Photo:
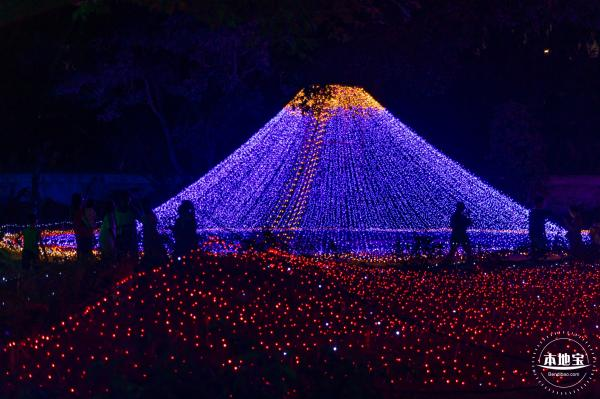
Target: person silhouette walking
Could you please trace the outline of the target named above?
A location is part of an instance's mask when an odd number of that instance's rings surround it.
[[[467,257],[467,262],[472,262],[472,249],[470,240],[468,236],[467,230],[472,224],[472,219],[467,214],[464,202],[458,202],[455,211],[451,217],[450,222],[450,226],[452,230],[450,240],[450,250],[446,261],[451,262],[455,256],[459,246],[461,246]]]

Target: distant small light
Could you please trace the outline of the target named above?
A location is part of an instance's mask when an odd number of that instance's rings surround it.
[[[551,51],[551,49],[549,48],[545,48],[543,51],[543,52],[545,55],[549,55]]]

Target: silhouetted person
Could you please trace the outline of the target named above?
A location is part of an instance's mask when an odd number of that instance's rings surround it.
[[[264,228],[262,231],[263,235],[262,240],[263,238],[263,250],[268,250],[268,249],[277,247],[277,240],[275,235],[271,229],[269,228]]]
[[[99,241],[102,260],[105,262],[112,262],[116,257],[116,249],[117,229],[115,215],[115,206],[113,201],[108,201],[106,205],[105,213],[100,231]]]
[[[83,226],[83,218],[82,199],[81,194],[77,193],[73,193],[71,200],[71,206],[70,213],[76,242],[76,246],[77,258],[80,259],[81,257],[81,237]]]
[[[472,261],[472,250],[470,241],[466,230],[472,225],[472,220],[466,213],[466,208],[464,202],[458,202],[455,211],[451,217],[450,224],[452,230],[450,240],[450,250],[447,259],[450,262],[454,257],[460,245],[464,251],[467,257],[467,262]]]
[[[120,259],[129,257],[132,258],[137,259],[138,251],[138,244],[136,220],[137,218],[131,203],[131,198],[128,192],[121,195],[116,208],[115,216],[117,231],[117,252]]]
[[[534,201],[535,205],[534,209],[530,210],[529,217],[529,235],[531,247],[531,258],[536,259],[543,255],[547,250],[547,240],[545,226],[547,220],[549,216],[549,212],[544,207],[544,198],[540,196],[537,196]]]
[[[28,223],[22,232],[23,241],[22,260],[22,266],[23,270],[28,270],[39,260],[39,251],[41,243],[41,235],[37,225],[36,217],[33,214],[28,216]]]
[[[94,238],[94,230],[87,225],[85,220],[82,197],[79,193],[72,194],[71,209],[71,216],[76,240],[77,250],[77,257],[79,261],[87,260],[87,259],[91,258]]]
[[[591,243],[592,254],[596,260],[598,258],[600,257],[600,222],[594,222],[590,228],[590,234],[589,232]]]
[[[327,245],[327,249],[328,253],[332,254],[336,254],[338,253],[338,249],[334,239],[329,239]]]
[[[142,220],[143,228],[143,245],[144,255],[142,261],[143,267],[151,267],[160,265],[168,260],[164,244],[164,240],[163,236],[159,234],[157,227],[158,221],[156,215],[150,207],[146,207]]]
[[[178,216],[173,227],[173,230],[175,242],[174,254],[176,257],[184,255],[196,248],[198,244],[197,229],[197,225],[195,217],[195,211],[193,203],[188,200],[184,200],[180,205],[178,209]]]
[[[96,214],[94,207],[94,201],[91,199],[87,199],[83,208],[83,221],[84,225],[87,230],[86,232],[88,236],[91,241],[87,243],[89,247],[89,253],[91,256],[91,252],[95,244]]]
[[[569,206],[568,214],[565,220],[565,224],[567,228],[567,238],[569,243],[570,253],[573,257],[581,257],[583,250],[583,244],[581,232],[583,228],[583,218],[579,210],[574,206]]]

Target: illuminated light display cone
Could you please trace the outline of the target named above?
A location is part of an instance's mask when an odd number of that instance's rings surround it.
[[[300,251],[387,251],[420,235],[431,235],[433,239],[447,240],[449,220],[458,201],[463,201],[474,222],[470,235],[475,244],[492,248],[508,248],[525,243],[528,211],[466,170],[461,165],[445,156],[397,119],[361,88],[331,85],[303,90],[260,130],[235,152],[197,181],[156,209],[161,229],[168,231],[173,224],[179,204],[184,200],[191,200],[196,207],[199,230],[205,232],[248,234],[268,229],[286,240],[292,249]],[[558,232],[557,226],[549,225],[550,230]]]

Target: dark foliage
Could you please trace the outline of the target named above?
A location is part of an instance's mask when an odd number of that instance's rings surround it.
[[[2,170],[59,170],[124,171],[153,174],[157,177],[199,175],[221,160],[268,120],[297,90],[315,83],[342,83],[363,86],[401,119],[407,122],[442,150],[512,194],[524,199],[545,174],[599,173],[597,127],[600,102],[599,55],[600,6],[596,2],[539,0],[530,2],[401,0],[397,2],[367,1],[211,1],[93,0],[73,2],[56,1],[36,2],[7,1],[0,9],[0,46],[9,56],[0,68],[0,84],[3,88],[0,104],[0,129],[7,145],[14,149],[0,160]],[[509,185],[505,177],[516,173],[517,179]]]

